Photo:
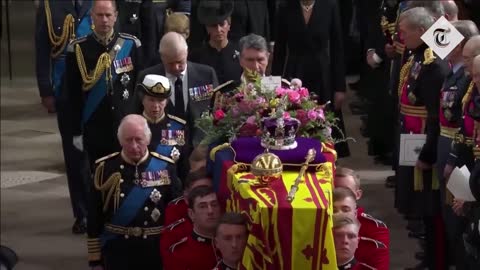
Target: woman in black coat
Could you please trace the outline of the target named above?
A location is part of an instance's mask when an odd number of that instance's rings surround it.
[[[280,11],[277,31],[275,37],[275,45],[272,71],[272,75],[279,75],[287,79],[300,78],[304,86],[319,96],[319,101],[322,105],[328,101],[333,102],[333,107],[337,115],[341,120],[339,125],[344,132],[341,106],[344,98],[345,86],[345,78],[344,55],[342,37],[343,36],[339,12],[338,1],[334,0],[293,0],[287,2]],[[339,157],[344,157],[349,155],[348,143],[339,143],[335,146]],[[339,138],[338,133],[333,136]]]

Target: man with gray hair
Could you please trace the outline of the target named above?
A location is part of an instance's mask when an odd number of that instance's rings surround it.
[[[436,19],[440,18],[440,17],[445,15],[445,9],[443,4],[441,3],[444,1],[432,0],[418,0],[420,1],[414,0],[416,1],[408,1],[408,9],[412,9],[418,7],[423,7],[428,10],[429,13]]]
[[[202,131],[195,127],[195,120],[201,117],[201,114],[208,109],[213,92],[218,83],[217,77],[215,72],[212,67],[187,61],[188,51],[188,47],[185,38],[181,35],[175,32],[169,32],[164,35],[160,41],[159,50],[162,63],[143,70],[138,77],[137,84],[143,82],[144,77],[149,74],[153,74],[165,76],[169,79],[172,87],[172,94],[170,98],[170,103],[167,112],[187,121],[187,125],[191,133],[190,140],[187,144],[188,148],[198,145],[202,139],[204,135]],[[143,110],[139,93],[136,93],[136,99],[134,112],[141,114]]]
[[[118,139],[122,147],[121,152],[114,153],[100,159],[95,162],[96,167],[94,179],[89,196],[89,206],[87,231],[88,235],[88,260],[92,269],[120,270],[125,269],[162,269],[162,261],[159,248],[160,234],[163,228],[163,216],[166,205],[181,193],[181,185],[177,177],[174,162],[171,158],[152,152],[148,151],[151,135],[146,119],[140,115],[131,114],[122,119],[118,129]]]
[[[415,167],[399,165],[397,172],[398,181],[396,187],[395,204],[400,213],[412,218],[419,218],[423,219],[426,234],[425,263],[427,268],[435,269],[435,248],[443,243],[436,243],[436,239],[443,239],[435,234],[438,224],[434,224],[440,214],[440,205],[437,181],[432,172],[433,165],[437,162],[437,144],[439,133],[439,103],[442,84],[449,71],[448,63],[435,56],[433,52],[423,41],[420,37],[434,24],[435,19],[426,8],[416,7],[408,10],[401,14],[399,20],[400,35],[404,38],[406,48],[412,51],[412,55],[402,67],[398,92],[400,102],[400,134],[425,134],[426,140],[420,151]],[[406,147],[402,144],[399,148]]]
[[[267,43],[265,39],[261,36],[254,34],[249,34],[249,35],[242,37],[239,42],[240,50],[240,64],[243,69],[253,71],[258,73],[263,76],[265,76],[267,66],[270,53],[269,54]],[[244,75],[241,76],[244,78]]]

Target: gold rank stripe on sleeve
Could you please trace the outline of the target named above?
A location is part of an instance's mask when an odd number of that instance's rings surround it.
[[[98,159],[95,162],[95,164],[97,164],[101,162],[116,156],[121,152],[116,152],[111,154]]]
[[[212,92],[214,93],[218,91],[224,87],[228,85],[229,85],[235,81],[233,80],[229,80],[231,81],[228,81],[216,87]]]
[[[155,152],[151,152],[150,151],[151,155],[155,157],[171,163],[174,164],[175,162],[174,160],[165,156],[159,154]]]
[[[101,259],[101,246],[100,239],[98,238],[89,238],[87,239],[88,259],[90,261],[97,261]]]
[[[168,118],[176,121],[184,125],[186,124],[186,121],[183,119],[173,115],[169,114],[167,114],[167,116]]]

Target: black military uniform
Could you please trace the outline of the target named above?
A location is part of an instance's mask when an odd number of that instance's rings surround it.
[[[143,159],[135,164],[122,154],[117,152],[96,161],[95,177],[90,196],[88,224],[88,258],[90,266],[103,265],[107,270],[132,269],[162,269],[162,261],[159,248],[159,236],[163,228],[164,212],[166,205],[180,194],[180,185],[176,174],[173,160],[153,152],[147,152]]]
[[[74,136],[79,136],[83,134],[83,142],[91,165],[97,159],[110,153],[118,151],[120,147],[117,138],[117,128],[122,118],[128,113],[130,98],[133,94],[137,73],[142,62],[140,48],[142,43],[136,38],[127,34],[114,32],[107,40],[102,40],[94,33],[74,41],[68,46],[66,63],[67,67],[66,80],[66,86],[69,92],[69,102],[72,108],[72,123]],[[97,75],[93,71],[97,65],[101,68]]]
[[[175,161],[177,165],[177,175],[183,180],[189,170],[188,163],[188,150],[185,143],[188,141],[186,121],[180,118],[170,114],[164,111],[162,116],[158,119],[152,119],[144,109],[143,115],[147,122],[151,131],[152,135],[149,147],[150,151],[153,151],[165,156],[169,157]],[[137,89],[144,99],[146,95],[149,96],[161,99],[168,99],[171,95],[171,89],[169,79],[160,75],[155,75],[146,75],[142,83],[137,85]]]
[[[154,16],[152,0],[116,0],[118,12],[117,27],[118,32],[126,33],[135,36],[141,41],[143,49],[142,50],[145,60],[152,59],[152,56],[158,54],[158,44],[155,39],[155,18]],[[147,60],[144,64],[148,66],[155,63],[147,63]]]
[[[57,114],[58,127],[60,132],[71,203],[74,217],[76,221],[72,229],[73,233],[84,233],[85,229],[83,218],[86,218],[86,194],[87,188],[85,170],[85,155],[73,146],[73,139],[72,128],[70,120],[71,116],[70,106],[68,105],[65,91],[62,87],[64,82],[63,78],[65,71],[65,57],[67,45],[72,39],[86,35],[91,32],[91,23],[90,10],[92,5],[92,1],[82,1],[41,1],[37,11],[35,40],[36,56],[36,72],[39,91],[42,98],[51,97],[55,99],[55,106]]]
[[[220,50],[214,48],[207,42],[197,49],[192,50],[189,56],[190,61],[211,66],[215,69],[220,85],[230,80],[237,80],[241,77],[242,69],[239,62],[240,50],[237,43],[229,40],[226,46]],[[226,19],[231,16],[233,9],[233,1],[223,1],[218,3],[218,5],[213,5],[208,2],[202,1],[198,8],[198,16],[200,23],[206,26],[211,25],[223,24]]]
[[[434,56],[433,52],[425,43],[412,50],[413,54],[402,68],[398,93],[400,102],[401,134],[426,134],[426,141],[419,154],[418,160],[433,166],[437,159],[437,144],[440,131],[439,125],[440,93],[444,79],[449,71],[448,63]],[[437,244],[436,228],[440,211],[440,201],[438,189],[438,179],[434,176],[433,169],[421,170],[415,167],[399,166],[397,173],[398,180],[396,186],[395,205],[401,213],[409,216],[422,217],[425,226],[426,240],[426,262],[428,267],[434,267],[434,251]]]

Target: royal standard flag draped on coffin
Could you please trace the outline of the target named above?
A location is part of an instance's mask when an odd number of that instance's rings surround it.
[[[227,185],[230,190],[230,197],[227,201],[226,210],[230,212],[238,212],[246,214],[251,224],[247,247],[239,269],[258,270],[288,270],[299,269],[332,270],[337,269],[332,229],[332,193],[333,165],[329,162],[325,162],[314,171],[305,173],[294,200],[291,204],[286,199],[289,191],[298,175],[298,171],[284,171],[281,179],[273,181],[266,185],[261,183],[249,172],[234,173],[235,170],[229,170]]]

